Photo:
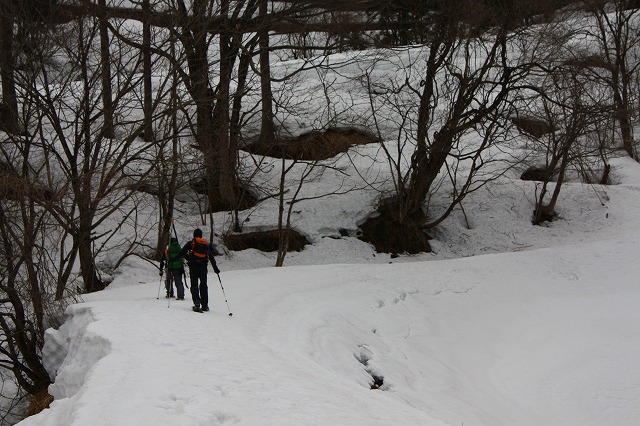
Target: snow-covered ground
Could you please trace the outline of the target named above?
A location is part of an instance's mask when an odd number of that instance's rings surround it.
[[[640,425],[640,227],[640,165],[628,159],[614,160],[612,174],[617,184],[606,187],[571,183],[563,187],[559,207],[562,218],[546,227],[530,226],[532,183],[500,179],[464,202],[470,226],[455,214],[433,235],[435,253],[391,259],[388,255],[374,254],[370,246],[354,238],[317,238],[311,247],[287,257],[285,268],[273,268],[274,255],[248,250],[218,258],[227,304],[215,274],[208,275],[212,312],[201,314],[191,312],[191,302],[159,299],[159,278],[152,266],[132,259],[106,291],[85,296],[85,302],[69,307],[67,321],[60,329],[48,331],[44,357],[56,380],[49,392],[56,398],[49,409],[20,423],[26,425],[447,425],[455,426],[544,425]],[[335,213],[337,221],[358,222],[371,208],[356,197],[344,197],[341,211]],[[313,237],[311,218],[326,221],[321,201],[300,204],[301,224]],[[383,379],[380,389],[370,389],[375,377]],[[188,237],[188,225],[181,223],[180,234]],[[318,222],[315,229],[325,229],[328,224]]]

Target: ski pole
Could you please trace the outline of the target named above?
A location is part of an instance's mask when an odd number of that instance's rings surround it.
[[[221,288],[226,302],[229,313],[228,317],[229,315],[230,317],[234,314],[231,313],[227,299],[223,285],[219,274],[216,274],[220,283]]]
[[[184,266],[184,262],[183,264],[183,268],[182,272],[184,280],[184,285],[185,285],[188,290],[189,288],[189,287],[187,283],[188,279],[186,272],[186,268]]]
[[[171,294],[171,290],[173,286],[173,276],[170,270],[168,271],[167,280],[167,301],[168,299],[167,307],[170,308]]]
[[[177,232],[175,226],[175,220],[172,220],[172,230],[173,228],[175,238],[178,239],[177,236]]]
[[[183,267],[183,271],[184,285],[185,285],[188,290],[189,288],[187,281],[186,269],[184,266],[184,260],[182,263]],[[172,227],[176,241],[177,239],[177,232],[175,226],[175,220],[172,220]]]
[[[160,281],[158,291],[157,300],[159,300],[160,290],[162,285],[163,277],[163,270],[161,270],[160,277]]]

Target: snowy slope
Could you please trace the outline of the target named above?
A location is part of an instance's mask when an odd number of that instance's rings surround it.
[[[219,259],[231,317],[214,274],[209,275],[213,311],[202,315],[191,312],[189,302],[157,300],[158,281],[115,288],[87,297],[87,302],[70,307],[70,320],[58,331],[49,331],[47,353],[52,364],[61,363],[51,392],[56,398],[50,409],[19,424],[24,425],[421,425],[634,425],[640,421],[640,290],[638,286],[640,244],[636,225],[630,224],[627,236],[613,228],[610,239],[545,249],[450,260],[385,264],[304,266],[224,271],[225,258]],[[622,204],[638,205],[637,187],[630,187]],[[371,390],[372,374],[385,378],[381,389]]]

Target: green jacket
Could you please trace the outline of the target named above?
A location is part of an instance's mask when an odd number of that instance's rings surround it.
[[[164,259],[167,259],[168,268],[172,270],[183,269],[183,263],[181,258],[177,257],[182,248],[181,247],[178,242],[171,240],[168,247],[165,251]]]

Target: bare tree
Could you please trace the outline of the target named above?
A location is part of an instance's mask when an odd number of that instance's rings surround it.
[[[571,161],[576,154],[575,148],[580,137],[585,135],[587,121],[591,118],[584,105],[584,96],[580,92],[583,87],[576,76],[568,70],[566,75],[560,70],[555,70],[549,78],[553,81],[549,86],[548,95],[561,98],[556,100],[544,98],[544,115],[553,128],[559,130],[548,133],[545,138],[545,156],[546,160],[544,177],[536,201],[536,206],[534,212],[533,223],[537,225],[544,221],[551,220],[555,214],[554,210]],[[553,192],[549,200],[545,201],[550,181],[555,178],[555,184]]]
[[[15,49],[21,66],[14,71],[15,84],[20,98],[20,122],[24,123],[25,132],[5,137],[0,146],[0,268],[3,272],[0,282],[0,367],[12,374],[21,389],[31,396],[45,391],[50,380],[40,358],[45,328],[59,325],[66,304],[77,300],[78,293],[100,290],[106,283],[98,270],[96,257],[117,239],[125,246],[121,255],[125,256],[145,238],[136,227],[122,239],[122,228],[134,222],[136,211],[135,193],[144,183],[149,170],[138,169],[151,145],[140,142],[137,136],[143,128],[143,119],[119,113],[114,124],[118,130],[119,138],[105,138],[102,102],[102,78],[100,68],[95,66],[101,57],[98,27],[89,20],[79,20],[76,24],[54,29],[40,25],[21,25],[23,32]],[[141,110],[134,88],[138,86],[139,55],[113,42],[109,46],[120,54],[109,62],[117,72],[114,108],[124,111]],[[167,96],[160,83],[158,97]],[[122,31],[112,22],[113,31]]]
[[[292,227],[292,214],[295,205],[303,202],[335,195],[345,194],[355,189],[345,184],[344,180],[338,188],[331,188],[325,193],[316,193],[312,195],[303,195],[303,187],[308,186],[313,182],[319,180],[324,173],[332,170],[338,173],[344,173],[336,164],[338,157],[327,161],[312,161],[284,158],[280,159],[281,166],[277,196],[278,200],[278,215],[277,219],[278,247],[275,267],[282,267],[287,254],[290,250],[290,242]]]
[[[51,266],[45,246],[48,242],[44,237],[46,225],[42,210],[37,207],[34,201],[26,198],[14,203],[0,201],[0,240],[2,247],[0,254],[3,276],[0,280],[0,301],[2,307],[0,311],[0,367],[10,371],[20,387],[32,395],[46,389],[50,382],[48,375],[41,362],[40,353],[44,337],[44,331],[49,325],[45,310],[49,305],[55,290],[55,277],[50,277],[44,265]]]
[[[529,136],[531,149],[528,155],[531,159],[542,163],[535,177],[536,182],[536,199],[532,222],[537,225],[554,219],[557,214],[556,208],[561,190],[571,171],[577,176],[582,176],[588,182],[592,181],[592,170],[606,170],[607,148],[603,146],[602,139],[610,128],[611,116],[607,100],[608,91],[599,87],[599,83],[591,79],[587,68],[564,62],[545,69],[535,84],[535,98],[527,103],[533,106],[521,112],[533,117],[537,117],[552,130],[543,135]],[[607,177],[602,174],[601,181]]]
[[[391,151],[382,145],[389,162],[394,185],[394,196],[380,204],[378,221],[386,221],[387,233],[411,235],[418,239],[422,234],[421,229],[433,227],[442,222],[464,198],[467,194],[503,172],[498,171],[481,179],[475,175],[490,162],[489,149],[500,137],[510,112],[509,96],[526,73],[526,67],[518,66],[518,59],[509,57],[518,33],[513,31],[509,20],[512,10],[485,8],[482,2],[470,0],[463,3],[435,2],[428,23],[428,41],[420,55],[413,54],[404,60],[411,61],[404,81],[367,76],[366,83],[370,90],[372,111],[382,110],[378,104],[389,105],[396,115],[393,119],[397,127],[397,151]],[[425,211],[426,204],[437,191],[445,188],[450,192],[443,209]],[[456,163],[464,166],[466,177],[462,178],[456,172]],[[387,249],[401,252],[409,249],[401,246]],[[423,250],[429,249],[425,238],[421,238]],[[418,76],[414,73],[416,69],[425,70]],[[442,186],[445,179],[449,180],[449,186]],[[378,125],[383,118],[375,117]],[[408,242],[415,252],[414,242]]]
[[[19,82],[23,94],[37,105],[37,127],[52,169],[65,178],[57,177],[58,185],[68,185],[70,197],[61,199],[53,208],[59,222],[73,238],[71,253],[79,259],[85,290],[89,292],[103,289],[106,283],[100,276],[95,259],[100,246],[94,247],[95,243],[102,238],[108,238],[118,231],[118,227],[103,231],[102,224],[114,213],[122,214],[121,220],[126,222],[134,210],[120,211],[130,200],[131,191],[130,186],[129,165],[140,159],[147,145],[134,143],[142,125],[140,121],[129,122],[125,117],[118,123],[123,135],[117,139],[106,138],[102,121],[101,92],[102,72],[94,66],[94,58],[100,58],[99,51],[98,27],[87,21],[81,20],[67,32],[60,32],[57,41],[60,47],[57,53],[70,59],[71,69],[65,69],[63,74],[51,68],[47,59],[51,53],[41,50],[34,52],[33,66],[37,67],[37,80],[25,79]],[[136,85],[137,55],[123,56],[119,60],[131,62],[118,64],[118,76],[114,106],[124,107]]]
[[[187,66],[181,69],[180,76],[192,99],[195,110],[196,122],[194,133],[197,145],[202,153],[210,210],[232,209],[242,202],[244,192],[238,188],[235,172],[237,164],[237,139],[234,135],[234,125],[229,121],[233,110],[231,104],[238,99],[238,90],[232,98],[230,87],[238,60],[251,49],[252,37],[244,35],[259,34],[262,58],[260,75],[264,76],[261,86],[266,101],[262,103],[262,132],[266,135],[274,134],[271,104],[268,100],[269,49],[269,34],[281,34],[299,31],[326,31],[339,33],[342,22],[327,22],[317,18],[327,15],[331,11],[341,11],[362,10],[349,3],[307,1],[299,2],[277,2],[277,10],[267,11],[267,1],[251,0],[210,2],[202,0],[187,2],[180,0],[152,5],[143,1],[126,7],[106,5],[99,0],[96,2],[68,3],[56,4],[53,10],[54,16],[78,18],[93,16],[103,23],[106,15],[111,20],[123,18],[141,21],[144,26],[162,27],[173,31],[182,44],[186,57]],[[355,32],[380,27],[379,23],[369,20],[352,24],[351,31]],[[217,41],[218,58],[212,60],[212,48]],[[130,40],[131,45],[140,48],[140,42]],[[103,104],[107,105],[106,90],[103,90]],[[158,50],[153,51],[159,55],[170,56]],[[108,119],[108,111],[104,111],[103,119]]]
[[[77,293],[73,287],[66,293],[67,299],[56,301],[60,284],[72,286],[76,282],[68,277],[74,260],[68,257],[64,246],[66,231],[57,225],[55,218],[51,213],[51,207],[66,189],[51,189],[52,176],[39,142],[39,133],[33,135],[15,136],[2,141],[0,152],[0,247],[0,268],[3,272],[0,278],[0,367],[4,381],[10,377],[25,394],[18,391],[18,395],[34,396],[45,392],[51,380],[42,364],[41,353],[45,330],[49,327],[59,325],[64,316],[64,309],[67,303],[76,300]],[[32,103],[23,104],[26,113],[35,113]],[[3,387],[0,396],[7,399],[14,396],[5,392]],[[25,118],[25,123],[29,123],[29,114]]]
[[[597,23],[594,29],[587,27],[586,32],[597,41],[597,52],[587,51],[585,56],[590,60],[594,74],[600,77],[601,83],[609,87],[612,93],[616,117],[624,150],[632,157],[636,156],[633,131],[638,119],[637,112],[639,98],[634,86],[640,78],[640,63],[638,59],[640,52],[640,43],[637,33],[637,27],[635,23],[640,15],[640,8],[629,7],[629,2],[625,0],[606,1],[602,0],[586,0],[585,3]]]
[[[174,221],[175,199],[180,188],[185,184],[181,146],[181,138],[188,128],[184,110],[181,104],[179,89],[179,79],[177,70],[173,67],[170,79],[169,98],[166,105],[165,114],[155,120],[158,131],[162,137],[156,137],[154,132],[152,139],[156,142],[157,152],[150,160],[150,166],[153,171],[150,177],[157,181],[157,188],[151,191],[157,197],[160,210],[160,219],[158,225],[158,243],[156,249],[156,259],[159,260],[168,243]],[[172,56],[176,57],[175,50],[175,42],[170,40]],[[146,122],[144,127],[149,127]]]

